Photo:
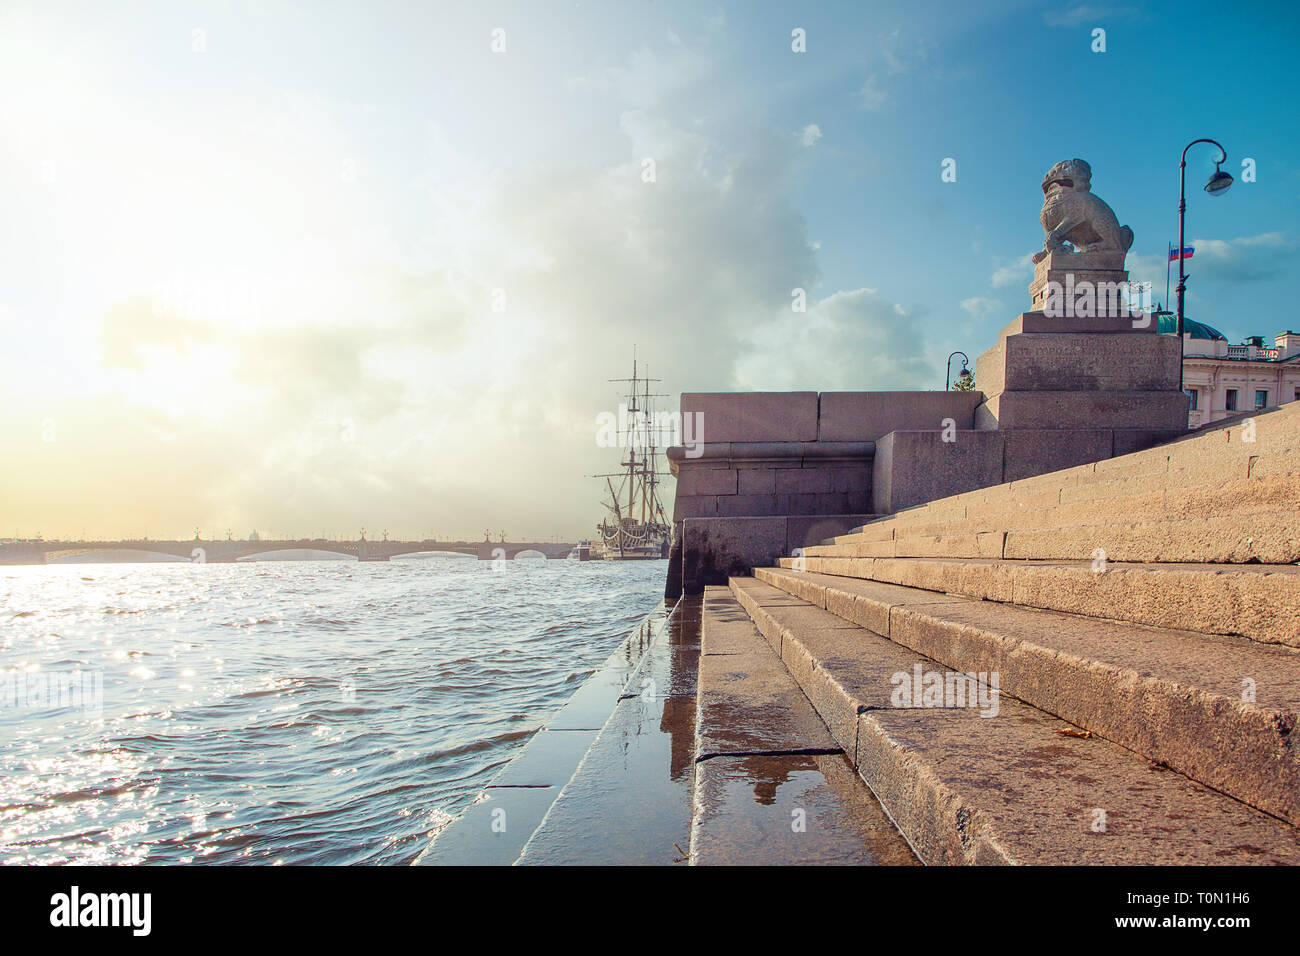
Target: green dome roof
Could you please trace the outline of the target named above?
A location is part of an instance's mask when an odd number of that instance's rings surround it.
[[[1227,341],[1227,337],[1214,328],[1184,316],[1184,332],[1190,334],[1191,338],[1215,341]],[[1163,314],[1158,317],[1158,333],[1163,334],[1174,334],[1176,330],[1177,316],[1170,314]]]

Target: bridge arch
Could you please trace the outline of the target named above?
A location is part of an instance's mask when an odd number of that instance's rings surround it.
[[[189,563],[191,558],[168,551],[145,548],[97,547],[62,550],[50,550],[45,552],[45,563],[50,564],[125,563]]]
[[[290,544],[283,546],[276,546],[259,550],[251,550],[247,553],[234,556],[233,560],[238,563],[261,561],[324,560],[335,561],[358,561],[358,554],[343,548],[323,547],[297,547]]]

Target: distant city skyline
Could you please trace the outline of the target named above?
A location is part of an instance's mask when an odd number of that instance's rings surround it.
[[[1037,182],[1055,161],[1076,156],[1091,162],[1094,186],[1136,236],[1127,267],[1163,300],[1168,243],[1177,243],[1178,154],[1191,139],[1210,135],[1226,145],[1236,186],[1220,199],[1200,191],[1216,151],[1199,145],[1188,156],[1188,315],[1240,340],[1293,327],[1300,193],[1299,102],[1290,71],[1300,14],[1286,2],[1235,8],[1196,2],[775,4],[714,3],[368,5],[334,8],[249,2],[214,8],[8,3],[0,14],[0,180],[7,185],[0,239],[0,323],[6,359],[0,390],[0,537],[191,538],[194,530],[300,537],[387,528],[392,538],[480,540],[486,526],[522,541],[591,538],[602,515],[598,475],[616,465],[618,452],[597,443],[598,415],[617,411],[633,348],[666,393],[753,389],[937,389],[949,351],[975,358],[1028,303],[1029,256],[1042,245]]]
[[[355,533],[338,532],[297,535],[262,534],[254,530],[245,535],[236,534],[232,531],[229,535],[204,533],[187,537],[162,537],[143,533],[107,538],[78,535],[68,538],[47,536],[38,531],[30,537],[16,538],[0,535],[0,543],[12,541],[59,541],[124,543],[154,541],[222,541],[245,542],[315,541],[354,542],[363,538],[372,542],[389,541],[429,541],[443,543],[477,543],[485,541],[521,541],[525,539],[511,536],[502,530],[495,530],[486,535],[459,537],[432,532],[401,538],[382,532],[376,534],[360,529]],[[559,542],[567,540],[559,533],[530,539],[537,542]]]

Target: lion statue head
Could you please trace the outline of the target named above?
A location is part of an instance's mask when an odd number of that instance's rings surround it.
[[[1061,192],[1065,191],[1082,192],[1089,192],[1091,188],[1091,167],[1086,161],[1076,158],[1056,163],[1045,175],[1042,182],[1042,190],[1046,198],[1050,191]]]

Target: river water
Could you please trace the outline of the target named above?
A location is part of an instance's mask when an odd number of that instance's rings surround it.
[[[483,561],[430,557],[379,563],[320,561],[223,564],[97,564],[0,568],[0,861],[4,863],[406,863],[413,859],[660,600],[667,562]]]

